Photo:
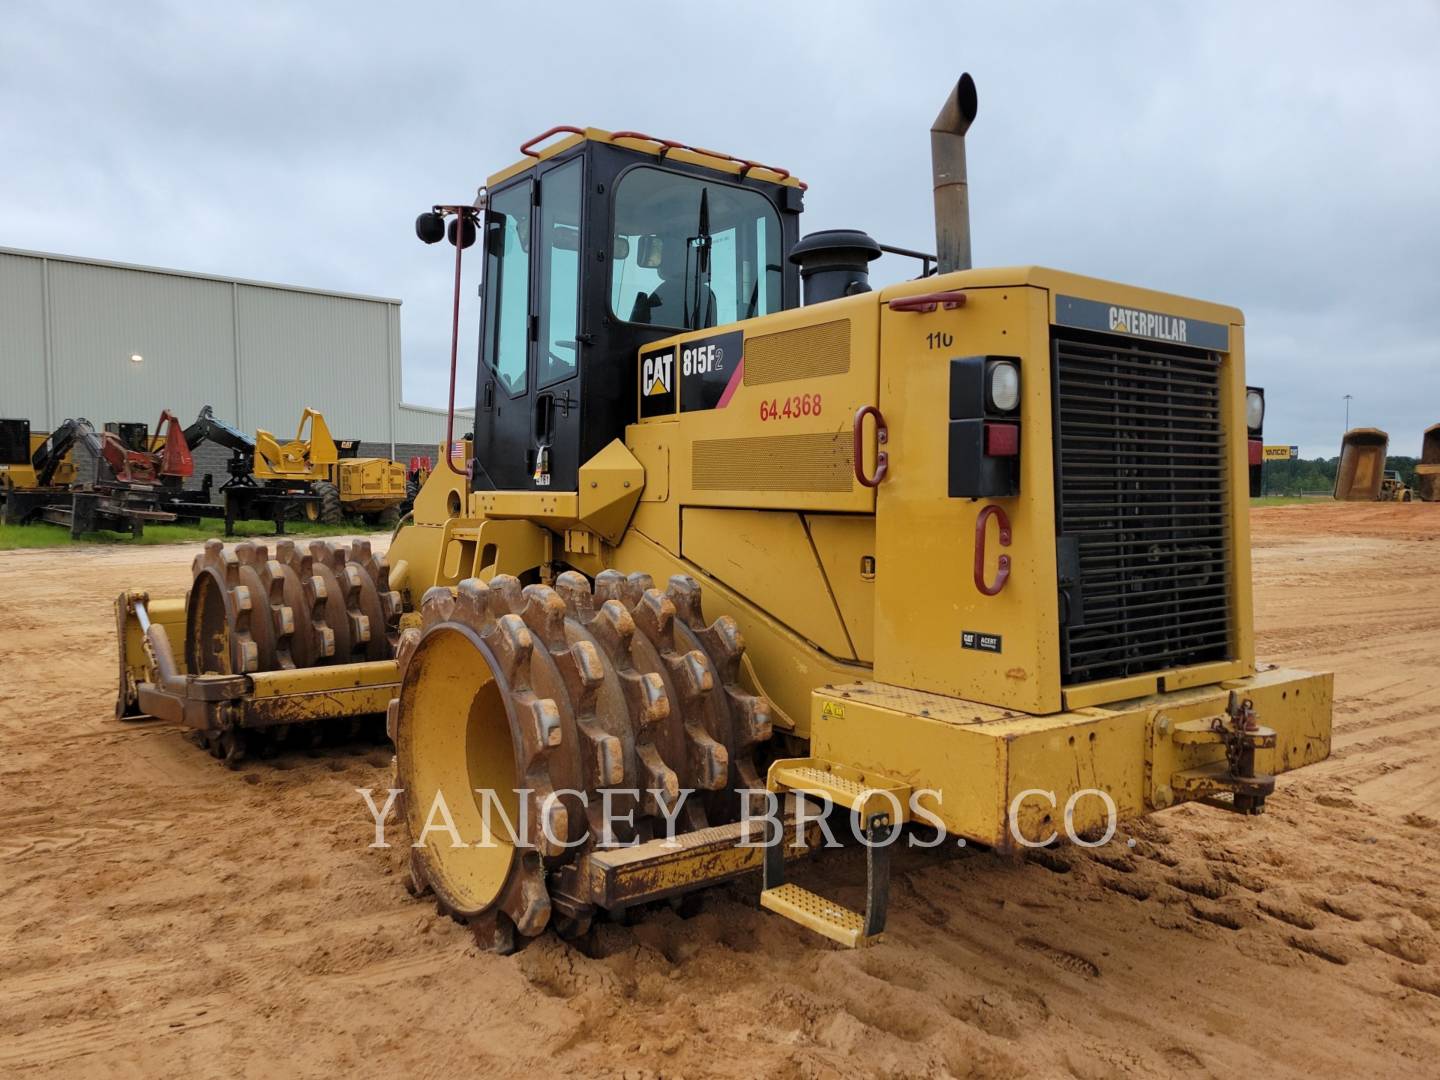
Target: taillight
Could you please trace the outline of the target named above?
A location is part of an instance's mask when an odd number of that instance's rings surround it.
[[[988,422],[984,426],[984,451],[987,456],[996,457],[1012,457],[1019,455],[1019,425],[1014,423]]]
[[[992,498],[1019,495],[1020,418],[1022,395],[1019,357],[974,356],[952,359],[950,365],[948,493],[951,498]]]
[[[1248,438],[1249,492],[1251,498],[1261,496],[1263,489],[1263,425],[1265,410],[1265,399],[1263,387],[1246,387],[1246,408],[1245,412]]]

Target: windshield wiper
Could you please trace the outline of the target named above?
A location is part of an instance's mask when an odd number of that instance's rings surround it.
[[[702,296],[708,301],[708,280],[710,273],[711,239],[709,225],[708,189],[702,187],[700,200],[696,235],[688,239],[687,247],[696,250],[696,274],[692,288],[690,275],[689,254],[687,249],[685,288],[687,299],[686,324],[688,329],[699,329],[706,325],[701,316]],[[709,315],[707,301],[705,315]]]

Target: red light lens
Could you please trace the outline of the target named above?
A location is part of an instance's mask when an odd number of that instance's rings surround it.
[[[984,428],[985,455],[993,457],[1016,456],[1019,452],[1019,424],[987,421]]]
[[[1249,442],[1249,465],[1261,465],[1263,461],[1263,445],[1262,440],[1252,439]]]

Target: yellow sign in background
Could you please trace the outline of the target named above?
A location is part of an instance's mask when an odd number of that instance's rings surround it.
[[[1292,455],[1293,447],[1286,445],[1265,445],[1263,448],[1263,460],[1292,460]]]

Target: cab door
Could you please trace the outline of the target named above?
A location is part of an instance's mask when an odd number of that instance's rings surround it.
[[[575,156],[492,194],[487,212],[483,322],[475,437],[476,464],[473,485],[477,490],[575,490],[578,477],[580,353],[583,347],[579,315],[583,157]]]

